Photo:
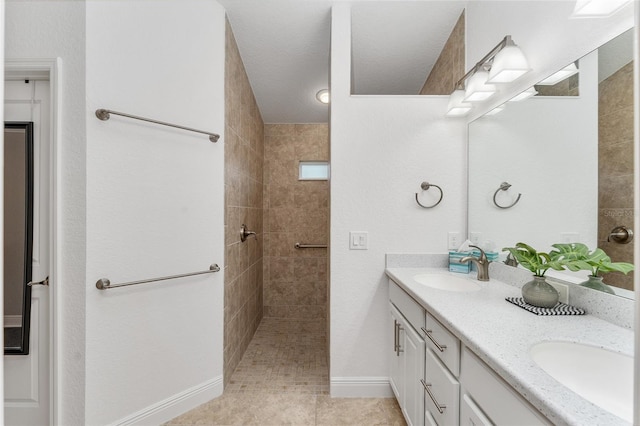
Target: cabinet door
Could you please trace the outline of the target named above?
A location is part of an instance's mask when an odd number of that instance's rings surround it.
[[[401,339],[402,343],[401,351],[404,356],[404,374],[405,388],[404,409],[407,422],[412,425],[424,425],[424,409],[425,411],[423,386],[421,381],[424,377],[425,359],[425,342],[412,327],[405,322],[402,325]]]
[[[467,394],[463,394],[461,406],[460,411],[460,426],[494,426],[491,422]]]
[[[463,388],[463,393],[471,397],[481,412],[493,423],[497,425],[550,425],[549,421],[521,396],[478,357],[466,347],[462,352],[460,382]]]
[[[397,352],[397,345],[401,344],[399,337],[400,321],[402,317],[394,306],[390,304],[391,318],[390,325],[392,340],[388,345],[388,349],[390,364],[390,384],[398,402],[402,407],[404,395],[402,366],[404,359],[401,352]]]

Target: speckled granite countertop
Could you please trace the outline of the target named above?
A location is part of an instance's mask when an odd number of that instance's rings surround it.
[[[630,423],[602,409],[581,397],[553,379],[535,364],[529,355],[529,348],[538,342],[554,340],[578,342],[633,355],[633,331],[618,326],[591,315],[573,316],[538,316],[505,301],[505,297],[521,297],[520,288],[492,279],[488,282],[475,281],[475,272],[468,275],[452,273],[440,268],[402,268],[386,268],[386,274],[448,328],[466,345],[554,424],[587,425],[622,425]],[[481,291],[460,293],[434,289],[416,282],[412,277],[421,273],[442,273],[473,280],[482,287]]]

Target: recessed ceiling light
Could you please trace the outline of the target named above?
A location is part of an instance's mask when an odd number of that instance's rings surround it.
[[[324,104],[328,104],[330,99],[329,91],[327,89],[323,89],[319,91],[318,91],[316,95],[316,99],[320,102]]]

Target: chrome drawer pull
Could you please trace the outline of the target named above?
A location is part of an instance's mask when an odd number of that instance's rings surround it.
[[[444,409],[446,409],[446,405],[440,405],[433,394],[430,389],[432,385],[427,383],[423,380],[421,379],[420,381],[428,394],[435,405],[440,414],[444,414]]]
[[[398,332],[398,324],[397,320],[394,319],[394,352],[395,352],[397,356],[399,356],[398,352],[398,348],[399,344],[398,343],[399,339]]]
[[[397,356],[400,356],[400,353],[404,352],[404,350],[402,348],[400,340],[400,332],[404,330],[405,329],[401,326],[401,322],[397,324],[398,330],[398,337],[397,352]]]
[[[444,352],[444,351],[447,347],[446,345],[442,345],[437,342],[432,335],[433,331],[432,330],[428,330],[423,327],[420,328],[436,347],[440,352]]]

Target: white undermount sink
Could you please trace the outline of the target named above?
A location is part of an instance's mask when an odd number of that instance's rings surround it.
[[[480,290],[481,288],[477,283],[471,280],[448,274],[431,274],[428,273],[424,274],[420,274],[413,277],[415,281],[426,286],[436,289],[457,292],[471,292]]]
[[[633,357],[601,348],[584,344],[562,341],[549,341],[536,344],[530,349],[530,353],[535,363],[556,380],[579,395],[609,412],[631,423],[633,422]]]

